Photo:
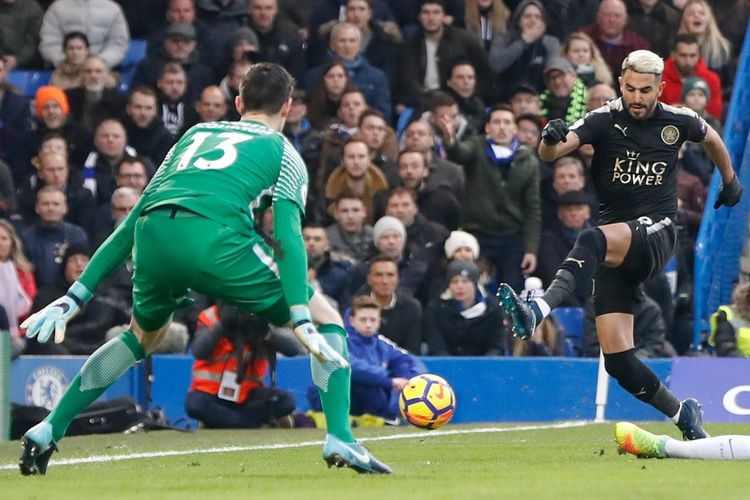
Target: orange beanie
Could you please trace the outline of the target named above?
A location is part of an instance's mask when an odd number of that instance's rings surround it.
[[[37,116],[41,116],[41,112],[44,104],[50,100],[56,101],[61,108],[65,117],[69,116],[69,103],[66,94],[61,88],[53,86],[42,86],[37,91],[35,97],[35,107]]]

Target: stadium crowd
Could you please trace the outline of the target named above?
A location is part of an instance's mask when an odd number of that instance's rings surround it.
[[[493,292],[501,281],[529,294],[548,285],[581,231],[596,222],[598,204],[587,171],[593,152],[590,148],[548,164],[537,157],[541,131],[548,119],[563,118],[569,125],[617,96],[621,61],[632,50],[649,48],[665,59],[663,102],[692,108],[719,131],[734,81],[738,52],[750,12],[750,3],[723,0],[391,0],[0,0],[0,330],[10,330],[17,354],[90,354],[106,340],[108,330],[128,322],[131,305],[130,267],[117,268],[82,314],[71,321],[63,344],[27,343],[17,325],[30,313],[40,309],[78,278],[93,252],[132,209],[149,180],[175,141],[195,123],[239,119],[234,104],[243,72],[256,61],[271,61],[286,67],[299,82],[284,133],[305,160],[310,179],[304,229],[310,281],[344,312],[357,296],[368,295],[381,309],[380,334],[410,353],[428,355],[565,355],[565,335],[553,318],[544,322],[528,344],[513,340],[503,326],[503,313]],[[657,357],[688,353],[691,341],[693,247],[700,224],[713,165],[699,146],[688,143],[681,153],[678,175],[680,243],[668,271],[646,283],[647,299],[635,313],[638,356]],[[195,296],[197,302],[175,317],[189,332],[173,331],[172,352],[185,352],[200,312],[213,304],[211,298]],[[586,315],[581,355],[598,356],[591,303],[571,302]],[[12,85],[13,75],[33,71],[49,79],[32,93]],[[268,210],[256,224],[272,239],[273,214]],[[459,142],[445,142],[443,121],[450,120]],[[134,60],[133,47],[145,47]]]

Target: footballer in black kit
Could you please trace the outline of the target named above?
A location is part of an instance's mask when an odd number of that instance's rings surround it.
[[[657,102],[665,83],[660,80],[665,65],[659,56],[647,50],[638,50],[629,54],[623,62],[619,84],[622,97],[610,102],[569,126],[562,120],[551,120],[543,130],[538,152],[542,160],[551,161],[577,150],[580,145],[591,144],[595,150],[591,166],[591,174],[600,203],[600,225],[580,231],[573,248],[558,269],[551,284],[541,297],[525,302],[507,284],[501,284],[497,294],[510,320],[513,332],[522,338],[528,338],[540,321],[572,294],[584,299],[593,293],[597,332],[607,372],[626,390],[641,401],[651,405],[672,419],[687,440],[707,437],[702,427],[702,408],[694,398],[680,402],[648,367],[635,356],[633,333],[635,303],[641,299],[641,283],[662,270],[676,246],[677,232],[674,224],[677,208],[676,164],[679,149],[686,140],[700,143],[721,174],[723,183],[715,205],[733,206],[741,200],[742,188],[734,172],[729,155],[718,133],[693,111]]]

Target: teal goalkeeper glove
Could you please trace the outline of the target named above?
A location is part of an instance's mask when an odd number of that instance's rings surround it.
[[[61,343],[64,339],[67,322],[77,314],[82,306],[91,299],[92,293],[80,282],[76,281],[71,285],[66,294],[30,316],[20,325],[22,329],[26,329],[26,338],[32,338],[37,337],[38,342],[43,343],[48,341],[54,328],[55,335],[54,339],[55,343]]]
[[[293,331],[296,337],[305,348],[322,363],[332,362],[337,368],[347,368],[349,364],[342,355],[330,346],[322,335],[317,330],[311,320],[309,309],[305,306],[294,306],[291,311],[293,325]]]

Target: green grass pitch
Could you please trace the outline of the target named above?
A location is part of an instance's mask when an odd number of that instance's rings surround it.
[[[126,435],[116,434],[68,438],[62,441],[46,476],[22,477],[14,467],[20,448],[18,442],[0,443],[0,498],[75,499],[152,498],[230,498],[358,500],[369,499],[452,499],[473,500],[479,498],[537,499],[684,498],[747,498],[748,462],[714,462],[675,460],[643,460],[617,454],[612,437],[614,423],[576,425],[565,428],[549,428],[556,424],[518,424],[450,425],[441,430],[426,432],[410,427],[356,429],[374,455],[393,466],[394,476],[361,476],[348,469],[327,469],[321,457],[321,430],[198,431],[192,434],[164,431]],[[750,425],[708,425],[713,434],[750,434]],[[674,426],[664,423],[646,423],[641,425],[654,432],[678,435]],[[80,459],[115,455],[114,461]]]

